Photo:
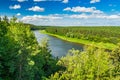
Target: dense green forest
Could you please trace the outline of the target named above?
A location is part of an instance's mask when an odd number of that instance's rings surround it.
[[[53,59],[51,53],[50,55],[50,50],[48,49],[47,42],[46,40],[43,40],[42,45],[38,45],[38,43],[32,31],[31,31],[29,26],[25,26],[25,25],[19,22],[20,23],[16,23],[17,18],[15,17],[11,18],[10,21],[8,19],[6,15],[3,19],[0,19],[0,80],[40,80],[44,78],[49,76],[55,72],[61,67],[57,66],[56,67],[57,59]]]
[[[46,31],[49,33],[55,34],[68,37],[80,39],[93,41],[96,42],[100,42],[111,43],[115,44],[119,43],[120,39],[119,36],[120,38],[120,27],[49,27],[45,29],[47,30]]]
[[[110,51],[107,51],[101,47],[97,48],[94,44],[91,46],[86,47],[85,46],[84,51],[74,50],[74,49],[69,51],[67,56],[60,59],[57,64],[65,67],[67,68],[63,71],[56,72],[55,74],[50,77],[54,80],[119,80],[120,78],[120,42],[120,38],[119,40],[120,34],[120,27],[48,27],[44,30],[49,34],[50,32],[50,35],[53,34],[61,36],[65,36],[67,38],[79,39],[92,41],[95,42],[111,43],[117,46],[109,52]]]
[[[51,52],[48,47],[47,40],[43,40],[41,45],[40,46],[35,37],[35,36],[28,25],[24,25],[23,23],[15,21],[18,19],[14,17],[9,20],[8,20],[7,16],[6,16],[1,19],[0,17],[0,80],[120,80],[120,53],[119,34],[119,28],[116,27],[114,32],[113,28],[85,28],[80,28],[82,29],[76,28],[47,28],[46,31],[56,34],[62,35],[66,35],[68,37],[74,37],[92,40],[97,41],[102,41],[109,42],[109,38],[113,38],[111,42],[111,39],[110,42],[115,44],[118,46],[110,52],[108,52],[105,50],[101,48],[96,48],[94,45],[90,46],[86,46],[83,51],[75,50],[73,49],[68,52],[67,56],[63,57],[59,59],[56,59],[52,57]],[[113,39],[114,40],[116,41],[114,43]],[[102,38],[104,39],[100,39],[100,37]]]
[[[29,26],[31,30],[43,30],[47,28],[49,26],[39,26],[31,24],[25,23],[24,24],[25,26]]]
[[[44,29],[48,28],[53,26],[41,26],[30,24],[26,23],[22,23],[26,26],[29,26],[31,30],[46,30]]]

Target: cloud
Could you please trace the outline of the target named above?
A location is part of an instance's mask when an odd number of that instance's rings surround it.
[[[22,14],[20,13],[15,14],[18,16],[19,16]]]
[[[37,15],[25,16],[19,21],[21,21],[25,23],[29,23],[37,25],[56,25],[56,26],[61,24],[61,20],[64,18],[59,16],[60,15],[55,14],[51,14],[49,15],[43,15],[45,16],[41,15]],[[64,22],[63,20],[62,24]]]
[[[27,1],[29,0],[18,0],[16,1],[21,2]]]
[[[64,0],[61,2],[66,3],[70,2],[68,1],[70,0]]]
[[[83,7],[78,6],[76,7],[71,7],[73,8],[68,7],[63,10],[64,11],[79,12],[83,12],[96,13],[104,13],[101,11],[96,9],[96,7],[87,7],[89,8]]]
[[[33,0],[34,2],[38,2],[49,1],[62,1],[60,0]]]
[[[71,11],[73,10],[69,7],[68,7],[63,10],[64,11]]]
[[[40,12],[43,12],[45,9],[38,6],[34,6],[28,9],[30,11]]]
[[[47,20],[52,20],[61,19],[63,18],[56,15],[49,15],[45,16],[41,15],[35,15],[31,16],[25,16],[20,20],[24,22],[29,21],[27,22],[32,21]]]
[[[100,2],[100,0],[91,0],[90,3],[93,3]]]
[[[47,0],[32,0],[35,2],[45,1]]]
[[[78,19],[82,18],[86,19],[90,17],[91,16],[89,16],[85,14],[82,14],[78,15],[72,15],[68,17],[73,18],[78,18]]]
[[[111,15],[106,18],[110,19],[120,19],[120,15]]]
[[[76,15],[75,13],[75,15],[71,15],[69,16],[70,18],[83,19],[93,19],[91,18],[96,19],[120,19],[120,16],[118,15],[110,15],[100,14],[102,15],[98,14],[94,14],[88,15],[83,13],[83,14]]]
[[[18,4],[17,6],[16,4],[13,6],[9,6],[10,9],[20,9],[22,7]]]
[[[37,15],[25,16],[20,20],[23,21],[25,23],[29,23],[37,25],[43,25],[47,26],[47,25],[51,26],[49,25],[54,26],[116,26],[120,25],[120,15],[114,14],[115,15],[100,14],[87,14],[84,13],[80,14],[75,14],[71,15],[67,14],[57,14],[43,15],[45,16],[41,15]]]

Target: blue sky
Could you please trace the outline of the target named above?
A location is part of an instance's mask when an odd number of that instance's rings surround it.
[[[45,25],[62,26],[119,26],[120,24],[120,0],[0,0],[0,16],[8,15],[6,16],[11,17],[14,15],[21,21],[26,22],[24,23],[29,23],[37,25]]]

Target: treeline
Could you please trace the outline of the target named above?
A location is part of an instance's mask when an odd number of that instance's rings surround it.
[[[53,59],[52,54],[51,56],[50,51],[48,48],[47,41],[45,40],[41,43],[43,43],[42,45],[38,45],[38,43],[32,31],[31,31],[29,26],[26,26],[22,23],[16,21],[17,19],[18,18],[14,17],[9,20],[6,16],[1,19],[0,17],[0,80],[40,80],[45,78],[56,72],[56,71],[60,69],[59,65],[58,67],[57,65],[56,67],[57,59]]]
[[[25,26],[29,26],[31,30],[42,30],[46,29],[46,26],[39,26],[31,24],[25,23],[24,24]]]
[[[25,26],[29,26],[31,30],[46,30],[44,29],[48,28],[53,26],[42,26],[36,25],[25,23],[24,24]]]
[[[55,34],[68,37],[73,38],[81,39],[86,40],[94,41],[95,42],[99,42],[110,43],[117,44],[120,40],[119,36],[120,38],[120,27],[48,27],[50,28],[46,28],[46,31],[49,33]]]

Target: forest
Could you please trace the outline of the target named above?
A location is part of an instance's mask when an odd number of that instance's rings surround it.
[[[81,39],[88,40],[92,41],[99,42],[111,43],[116,44],[120,41],[119,36],[120,38],[120,27],[113,27],[115,26],[109,27],[97,27],[93,26],[95,27],[54,27],[46,28],[46,31],[50,33],[59,35],[68,37]]]
[[[24,23],[18,22],[17,23],[17,19],[18,18],[14,17],[9,20],[6,16],[1,19],[0,20],[0,80],[40,80],[45,78],[43,77],[47,77],[54,73],[61,68],[59,67],[61,66],[57,66],[56,64],[58,60],[57,59],[53,59],[51,53],[50,55],[50,51],[48,48],[47,44],[47,40],[43,40],[42,45],[39,45],[32,31],[31,31],[29,26],[22,24]]]
[[[118,27],[105,27],[107,28],[101,27],[85,27],[87,28],[82,27],[78,28],[79,27],[73,28],[74,27],[68,28],[59,27],[46,28],[45,30],[49,33],[75,38],[88,40],[98,42],[102,42],[115,44],[117,46],[111,51],[106,51],[106,50],[102,48],[98,48],[93,45],[91,46],[85,46],[84,50],[82,51],[77,50],[73,49],[69,50],[67,55],[65,57],[61,57],[60,59],[55,58],[51,55],[51,51],[48,47],[48,43],[47,40],[43,40],[40,45],[37,41],[34,34],[31,30],[29,25],[25,25],[21,22],[18,22],[16,17],[13,16],[10,20],[5,16],[2,18],[0,18],[0,80],[120,80],[120,38],[119,40],[120,34],[120,28]]]
[[[108,49],[111,50],[115,48],[116,47],[116,43],[117,45],[120,41],[119,36],[120,38],[120,27],[118,26],[92,26],[94,27],[90,26],[84,26],[86,27],[81,26],[79,27],[49,27],[45,28],[45,32],[43,33],[52,34],[54,36],[59,37],[59,36],[63,38],[65,41],[65,38],[70,40],[67,41],[71,41],[76,42],[82,44],[89,45],[87,44],[95,43],[96,47],[102,46],[104,49]],[[98,46],[99,42],[101,45]]]

